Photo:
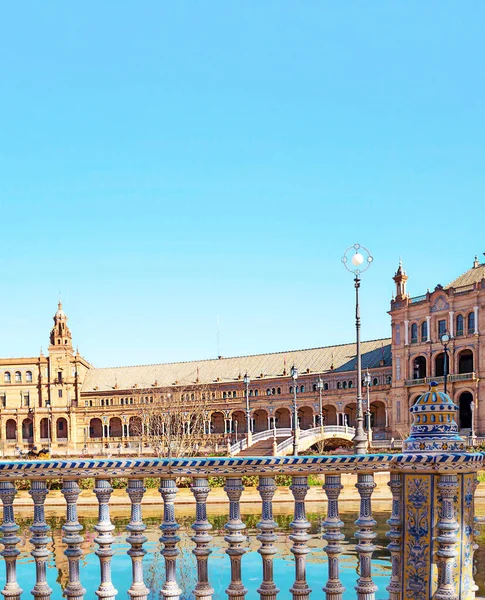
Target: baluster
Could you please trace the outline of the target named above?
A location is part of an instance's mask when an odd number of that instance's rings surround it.
[[[244,600],[247,591],[242,582],[242,571],[241,567],[242,557],[245,553],[246,549],[243,544],[247,538],[243,534],[245,526],[240,517],[240,498],[244,489],[241,478],[227,478],[224,489],[229,499],[229,521],[224,525],[228,533],[223,539],[229,544],[226,553],[230,558],[231,568],[231,581],[225,593],[233,600]]]
[[[191,539],[196,545],[193,551],[197,561],[197,584],[194,593],[195,597],[202,600],[212,600],[213,590],[209,583],[208,576],[208,558],[211,553],[210,544],[212,537],[209,533],[212,527],[207,518],[206,502],[210,489],[208,480],[204,478],[194,478],[191,489],[196,501],[196,520],[192,526],[195,534]]]
[[[161,552],[164,557],[165,561],[166,578],[161,593],[165,598],[170,598],[178,600],[182,591],[178,585],[176,579],[176,561],[179,551],[176,546],[180,539],[177,533],[179,526],[175,520],[174,502],[177,491],[176,482],[172,479],[162,479],[159,490],[162,496],[164,505],[164,519],[160,527],[162,534],[159,541],[165,544]]]
[[[48,492],[47,486],[45,481],[32,481],[29,493],[33,499],[34,505],[34,516],[33,523],[30,529],[33,535],[30,541],[34,547],[31,554],[34,558],[36,565],[36,583],[31,593],[35,600],[49,600],[52,591],[46,580],[46,565],[49,555],[49,551],[46,545],[52,540],[48,535],[50,529],[45,520],[45,514],[44,505]]]
[[[63,593],[68,600],[83,600],[85,591],[80,582],[80,576],[79,563],[82,556],[82,550],[81,546],[84,539],[79,533],[84,527],[78,522],[77,503],[80,491],[77,481],[69,480],[64,480],[62,490],[67,505],[66,512],[66,522],[62,529],[64,534],[62,541],[68,546],[64,553],[68,560],[68,583]]]
[[[438,587],[433,598],[436,600],[457,600],[458,596],[455,592],[455,586],[453,578],[453,574],[454,560],[457,555],[457,538],[456,534],[459,528],[454,507],[454,499],[458,491],[458,479],[457,475],[439,475],[438,488],[441,498],[440,517],[437,525],[438,535],[436,539],[438,543],[438,549],[436,553],[438,560]]]
[[[339,556],[343,550],[340,542],[345,539],[344,534],[340,531],[344,524],[340,519],[338,500],[340,493],[343,488],[340,475],[325,475],[325,482],[323,487],[325,491],[328,501],[327,517],[323,524],[325,531],[323,537],[327,542],[325,549],[328,559],[328,579],[326,584],[323,589],[326,594],[326,600],[342,600],[345,589],[340,579],[339,572]]]
[[[391,473],[388,484],[392,493],[392,508],[391,517],[386,521],[390,527],[390,531],[385,534],[390,541],[387,547],[391,556],[391,576],[389,585],[386,588],[389,593],[389,600],[401,600],[402,597],[401,590],[402,583],[401,578],[401,562],[402,558],[401,549],[402,527],[402,490],[403,486],[401,473]]]
[[[291,550],[295,557],[295,582],[290,590],[294,600],[308,600],[311,590],[306,581],[306,556],[310,550],[306,544],[310,537],[307,532],[310,530],[310,523],[306,520],[305,504],[305,498],[309,488],[308,483],[308,478],[305,476],[293,476],[290,488],[293,494],[295,500],[294,505],[294,518],[289,527],[294,531],[289,537],[293,542]]]
[[[376,548],[372,543],[377,534],[372,531],[377,523],[372,517],[371,502],[371,496],[375,487],[374,478],[374,474],[358,474],[356,486],[360,496],[360,509],[359,518],[354,522],[359,528],[355,535],[358,541],[356,548],[358,556],[359,567],[358,571],[360,575],[355,588],[358,600],[374,600],[377,588],[372,579],[371,569],[372,567],[372,555]]]
[[[142,519],[141,503],[146,490],[143,479],[128,479],[127,493],[130,497],[131,505],[131,514],[130,521],[126,528],[129,534],[126,539],[131,546],[127,553],[131,557],[132,563],[132,583],[128,593],[133,600],[147,600],[149,590],[145,585],[143,578],[143,572],[142,561],[147,551],[142,546],[148,540],[144,533],[146,527]]]
[[[271,477],[260,477],[258,488],[262,501],[262,516],[260,521],[257,525],[261,532],[256,538],[261,542],[261,546],[258,550],[262,558],[263,570],[263,580],[261,585],[257,591],[260,595],[261,600],[276,600],[279,590],[276,586],[273,580],[273,558],[277,551],[274,543],[277,539],[275,532],[277,525],[273,519],[272,502],[276,489],[275,480]]]
[[[0,553],[4,557],[6,568],[6,582],[2,592],[5,599],[12,600],[20,600],[20,596],[23,591],[18,584],[16,574],[16,564],[17,558],[20,552],[15,546],[22,540],[16,535],[19,527],[15,522],[13,506],[14,498],[17,492],[13,483],[7,482],[0,482],[0,496],[3,506],[3,521],[0,527],[1,534],[0,543],[5,547]]]
[[[111,580],[111,559],[114,554],[114,551],[111,546],[115,540],[112,533],[115,528],[110,519],[109,503],[111,495],[113,491],[109,480],[105,479],[96,479],[95,483],[95,487],[93,491],[97,498],[99,509],[98,513],[99,517],[98,524],[93,527],[98,534],[94,541],[100,547],[94,552],[99,558],[101,579],[100,584],[96,592],[97,596],[106,600],[114,600],[117,594],[117,590],[115,589]]]

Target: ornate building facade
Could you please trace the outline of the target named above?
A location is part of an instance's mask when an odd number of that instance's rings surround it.
[[[288,352],[177,363],[96,369],[73,348],[67,317],[60,303],[54,318],[47,357],[0,359],[0,445],[3,456],[14,456],[32,449],[48,448],[53,455],[114,453],[135,454],[141,450],[140,434],[143,430],[143,407],[170,397],[189,402],[205,401],[204,436],[210,441],[226,441],[246,434],[246,390],[249,397],[250,419],[253,432],[293,427],[292,404],[296,387],[299,428],[308,429],[320,424],[320,413],[324,425],[354,425],[356,408],[356,344],[348,344]],[[406,438],[409,431],[409,408],[426,389],[433,378],[442,383],[446,369],[448,391],[459,408],[459,424],[463,434],[485,434],[485,417],[478,401],[484,390],[480,375],[485,372],[485,352],[482,348],[480,332],[485,330],[485,265],[474,261],[472,268],[445,287],[440,286],[422,296],[410,297],[407,292],[408,278],[401,265],[394,277],[396,292],[391,304],[392,338],[362,342],[362,371],[370,375],[370,387],[364,389],[364,404],[369,397],[369,415],[375,440]],[[450,335],[446,358],[440,336],[446,332]],[[294,364],[300,373],[295,383],[289,371]],[[244,382],[245,373],[251,378],[247,388]]]

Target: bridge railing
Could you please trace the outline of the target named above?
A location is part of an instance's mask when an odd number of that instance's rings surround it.
[[[226,594],[234,600],[244,600],[247,591],[244,584],[244,556],[248,548],[241,512],[242,475],[258,475],[262,517],[258,523],[261,561],[260,597],[269,600],[276,598],[277,586],[273,573],[277,524],[273,519],[273,498],[276,491],[275,475],[291,475],[291,490],[294,501],[294,519],[290,525],[295,577],[290,591],[294,600],[308,599],[310,592],[305,569],[310,526],[306,518],[306,498],[309,474],[324,475],[323,489],[328,500],[323,537],[327,543],[323,549],[328,558],[326,572],[322,572],[322,584],[327,600],[342,598],[344,587],[340,578],[339,562],[344,538],[339,512],[342,473],[357,473],[356,497],[360,502],[355,534],[359,576],[355,590],[357,600],[369,600],[377,590],[372,573],[376,521],[372,514],[372,497],[375,472],[389,471],[392,496],[388,551],[392,569],[388,590],[391,600],[426,597],[417,593],[417,586],[423,586],[423,595],[434,585],[445,591],[454,585],[473,585],[472,577],[474,496],[477,469],[484,463],[482,453],[431,454],[404,454],[247,458],[135,459],[0,462],[0,498],[3,505],[3,521],[0,527],[2,552],[7,570],[3,595],[11,600],[20,600],[21,586],[31,583],[34,600],[49,598],[52,592],[46,580],[46,566],[51,559],[50,530],[45,518],[45,503],[49,493],[47,479],[60,478],[66,505],[66,519],[62,527],[68,573],[62,594],[69,600],[83,600],[85,592],[82,580],[83,540],[91,531],[83,532],[78,519],[78,501],[81,481],[89,477],[95,478],[94,494],[99,508],[99,517],[94,529],[101,574],[96,594],[106,600],[115,600],[117,582],[112,580],[112,561],[118,559],[112,547],[115,541],[110,513],[111,477],[127,477],[127,502],[131,507],[126,540],[131,548],[127,551],[132,563],[132,577],[128,594],[135,600],[147,600],[150,593],[144,577],[142,560],[146,553],[142,507],[145,477],[160,477],[161,508],[163,512],[160,541],[165,562],[165,578],[161,592],[162,597],[179,600],[182,591],[177,580],[178,528],[175,505],[178,477],[189,478],[196,503],[192,538],[197,565],[197,578],[193,593],[197,599],[211,600],[214,592],[208,577],[208,563],[211,552],[211,526],[207,517],[210,477],[224,477],[230,515],[225,525],[227,546],[226,553],[231,575]],[[16,580],[19,537],[15,516],[16,485],[17,480],[30,480],[30,494],[34,503],[32,531],[32,579]],[[436,535],[438,575],[433,579],[431,562],[422,557],[429,544],[428,531]],[[432,498],[427,490],[437,487],[439,494]],[[460,594],[448,598],[470,598]],[[449,578],[458,571],[462,577]]]
[[[182,592],[177,580],[178,528],[175,505],[178,477],[190,478],[196,505],[192,529],[197,572],[194,594],[197,599],[211,600],[214,591],[208,576],[208,563],[211,552],[211,526],[207,517],[207,503],[210,492],[209,477],[224,477],[230,515],[225,525],[227,546],[226,553],[231,575],[226,593],[231,599],[244,600],[247,591],[244,584],[244,555],[248,550],[245,526],[241,518],[242,475],[259,476],[258,490],[261,500],[261,518],[258,524],[261,561],[260,597],[267,600],[276,598],[277,584],[273,577],[273,559],[276,552],[276,524],[273,518],[273,498],[276,491],[275,475],[291,475],[291,490],[294,502],[294,518],[290,526],[295,577],[290,591],[294,599],[308,599],[310,592],[305,569],[310,526],[306,518],[306,498],[309,474],[324,475],[323,489],[327,498],[326,518],[323,522],[327,569],[321,571],[321,583],[327,600],[342,598],[344,587],[340,578],[339,558],[343,550],[342,523],[339,516],[339,498],[342,488],[341,473],[357,473],[356,497],[360,502],[355,534],[359,576],[355,596],[358,600],[373,598],[377,588],[373,580],[372,563],[376,522],[372,514],[372,497],[375,472],[389,471],[392,496],[388,551],[392,569],[388,590],[391,600],[426,597],[418,594],[416,586],[423,586],[423,595],[434,585],[446,589],[466,579],[472,585],[473,528],[475,473],[482,466],[483,455],[479,453],[437,454],[407,454],[246,458],[220,458],[36,461],[0,462],[0,496],[3,506],[3,521],[0,527],[2,552],[7,570],[3,595],[11,600],[20,600],[21,586],[31,583],[34,600],[49,598],[52,592],[46,580],[46,567],[52,557],[49,544],[51,533],[45,519],[45,502],[49,494],[47,479],[62,478],[62,491],[66,504],[66,519],[62,527],[68,571],[63,593],[68,600],[83,600],[85,592],[82,580],[83,540],[91,531],[83,532],[78,519],[78,501],[81,481],[89,476],[95,479],[94,493],[99,509],[99,517],[94,529],[101,574],[96,594],[106,600],[115,600],[117,582],[112,580],[112,562],[118,559],[112,547],[115,540],[110,513],[111,477],[128,477],[126,492],[131,518],[126,528],[133,573],[128,595],[137,600],[147,600],[150,592],[144,578],[142,560],[146,553],[142,507],[145,477],[160,477],[161,508],[163,512],[160,541],[165,562],[165,579],[160,593],[163,597],[178,600]],[[34,503],[32,531],[32,578],[17,582],[18,528],[15,518],[16,484],[17,480],[30,480],[30,494]],[[426,563],[423,553],[429,542],[426,531],[428,526],[436,529],[438,573],[437,583],[432,583],[432,565]],[[423,476],[436,477],[439,494],[430,498]],[[458,571],[463,576],[450,580],[450,574]],[[457,496],[462,508],[455,508]],[[416,579],[417,568],[423,581]],[[468,552],[457,552],[463,545]],[[418,522],[420,531],[411,527]],[[460,594],[449,598],[466,598]]]

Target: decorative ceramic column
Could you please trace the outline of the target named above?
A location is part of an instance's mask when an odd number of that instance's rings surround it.
[[[95,553],[98,557],[100,561],[100,571],[101,579],[100,584],[95,593],[100,599],[109,600],[114,600],[117,594],[117,590],[115,589],[111,580],[111,561],[114,551],[111,546],[115,540],[112,533],[115,528],[110,519],[109,502],[113,489],[109,480],[105,479],[96,479],[93,492],[96,496],[98,501],[98,513],[99,519],[97,524],[93,527],[98,534],[94,541],[99,546]]]
[[[323,524],[325,531],[323,538],[327,541],[327,545],[324,549],[328,557],[328,579],[326,585],[322,588],[326,595],[326,600],[342,600],[345,589],[340,579],[339,572],[339,556],[343,550],[340,542],[346,538],[341,531],[344,525],[339,516],[339,511],[338,500],[340,493],[343,488],[340,475],[325,475],[325,482],[323,486],[328,500],[328,504],[327,517]]]
[[[244,600],[247,591],[242,582],[241,565],[242,557],[246,552],[245,543],[247,537],[243,534],[245,526],[241,519],[240,512],[240,498],[244,489],[241,478],[227,478],[225,488],[224,488],[229,499],[229,519],[225,526],[225,528],[228,533],[223,539],[229,544],[226,553],[230,558],[231,566],[231,580],[226,592],[231,600]]]
[[[34,587],[31,592],[35,600],[49,600],[52,590],[47,583],[46,578],[46,564],[50,553],[47,547],[51,540],[48,534],[50,529],[45,520],[45,514],[44,505],[48,492],[47,486],[45,481],[34,481],[31,482],[31,488],[29,492],[34,502],[34,516],[33,523],[30,529],[33,535],[30,541],[34,547],[31,553],[36,563],[36,582]]]
[[[260,531],[257,539],[261,542],[261,546],[258,550],[262,558],[263,568],[263,580],[258,590],[261,600],[276,600],[279,590],[276,586],[273,580],[273,560],[274,556],[277,551],[274,543],[277,539],[275,532],[277,525],[273,519],[272,502],[276,489],[275,481],[273,477],[259,477],[259,484],[257,488],[260,494],[262,502],[262,514],[261,519],[257,525]]]
[[[147,537],[143,534],[146,528],[142,518],[141,503],[146,490],[143,479],[128,479],[127,493],[131,502],[131,516],[130,521],[126,528],[129,534],[126,539],[131,547],[127,553],[130,557],[132,561],[132,583],[128,591],[129,596],[134,600],[147,600],[149,592],[149,590],[144,583],[142,562],[146,552],[142,545],[147,541]]]
[[[163,597],[175,600],[179,600],[182,591],[178,585],[176,579],[176,561],[180,551],[176,548],[180,538],[177,534],[179,527],[175,518],[174,502],[177,491],[176,483],[174,479],[162,479],[159,490],[163,499],[164,509],[164,518],[160,527],[162,534],[160,541],[164,546],[161,552],[165,560],[166,580],[160,593]]]
[[[401,576],[402,554],[401,544],[402,536],[402,518],[403,514],[402,497],[402,490],[403,486],[401,473],[391,472],[388,484],[392,493],[392,508],[391,517],[387,521],[390,527],[390,531],[385,534],[390,541],[387,547],[391,556],[391,572],[390,583],[386,588],[389,593],[389,600],[401,600]]]
[[[308,600],[311,592],[306,580],[306,556],[310,550],[307,545],[307,541],[311,538],[308,534],[310,523],[306,520],[305,503],[305,498],[309,488],[308,483],[308,478],[305,476],[293,476],[290,488],[294,497],[294,518],[290,526],[292,533],[289,537],[293,543],[291,550],[295,557],[295,581],[290,591],[294,600]]]
[[[197,584],[194,591],[195,597],[200,600],[212,600],[213,590],[209,583],[208,574],[208,558],[211,553],[210,544],[212,537],[209,532],[211,531],[212,527],[207,518],[207,511],[206,504],[208,495],[210,491],[210,487],[207,478],[194,478],[191,489],[196,501],[196,520],[192,525],[195,534],[191,539],[196,545],[193,551],[197,561]]]
[[[478,306],[474,306],[474,334],[477,335],[478,335],[479,331],[478,326],[478,312],[479,308]]]
[[[437,529],[438,535],[436,538],[438,545],[436,555],[438,559],[438,587],[433,597],[436,600],[458,600],[458,595],[455,589],[455,584],[453,574],[453,568],[455,560],[458,554],[457,539],[457,534],[459,527],[454,503],[458,492],[458,475],[440,475],[438,481],[438,492],[441,497],[441,505],[440,518],[437,524]]]
[[[410,321],[406,320],[404,322],[404,330],[405,344],[406,346],[409,345],[409,322]],[[428,332],[429,334],[431,333],[429,332]]]
[[[5,560],[6,574],[5,586],[1,592],[6,600],[20,600],[22,590],[17,582],[16,569],[16,564],[17,558],[20,552],[15,546],[21,541],[17,534],[19,527],[15,522],[13,503],[17,491],[13,483],[7,482],[0,482],[0,496],[3,506],[3,521],[0,527],[1,536],[0,543],[4,548],[0,553]]]
[[[471,600],[475,597],[473,575],[474,496],[476,472],[481,466],[481,455],[477,453],[466,453],[466,442],[460,437],[457,424],[454,419],[457,409],[449,396],[439,391],[437,384],[433,381],[430,391],[422,395],[410,409],[413,419],[410,436],[403,444],[403,454],[398,457],[402,474],[403,489],[400,498],[403,513],[401,539],[396,535],[396,543],[400,543],[402,560],[400,570],[402,576],[401,595],[391,596],[391,600]],[[391,528],[390,537],[393,530],[393,516],[390,520]]]
[[[68,560],[68,583],[62,594],[69,600],[83,600],[85,591],[80,582],[80,574],[79,563],[83,554],[81,546],[84,539],[79,533],[84,527],[78,522],[77,503],[80,491],[77,481],[71,480],[64,480],[62,490],[67,505],[66,510],[66,524],[62,527],[64,534],[62,541],[68,546],[64,553]]]
[[[360,578],[357,581],[356,591],[358,600],[375,600],[375,593],[378,589],[372,579],[372,555],[376,548],[373,542],[377,535],[372,529],[378,524],[372,517],[371,500],[371,496],[376,486],[373,474],[368,474],[358,473],[356,486],[360,496],[360,509],[359,518],[354,522],[359,528],[355,535],[358,541],[356,548],[358,558]]]

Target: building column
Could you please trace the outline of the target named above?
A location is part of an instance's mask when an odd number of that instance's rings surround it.
[[[474,306],[474,311],[475,329],[474,334],[478,334],[479,333],[478,328],[478,306]]]
[[[427,341],[431,341],[431,318],[430,316],[426,316],[427,326]]]
[[[454,311],[450,311],[449,314],[449,333],[451,338],[455,337],[454,336]]]
[[[404,322],[404,331],[405,341],[405,345],[409,345],[409,322],[410,321],[406,320]]]

